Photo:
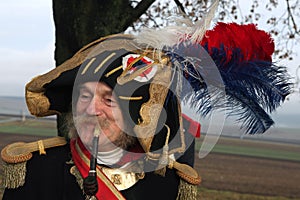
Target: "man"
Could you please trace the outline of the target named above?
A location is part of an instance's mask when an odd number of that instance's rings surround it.
[[[16,159],[20,163],[25,162],[27,171],[24,181],[20,181],[12,186],[8,183],[3,199],[16,199],[20,198],[37,199],[84,199],[88,198],[107,199],[161,199],[192,198],[196,198],[196,186],[201,182],[197,172],[192,168],[194,156],[193,137],[187,131],[184,137],[183,123],[188,130],[192,120],[185,117],[183,122],[177,98],[170,99],[166,104],[165,99],[169,96],[174,95],[168,87],[172,72],[167,63],[153,63],[161,56],[156,53],[151,52],[140,54],[141,49],[135,49],[132,36],[116,35],[100,39],[97,46],[82,48],[93,49],[81,65],[74,63],[79,58],[75,56],[71,59],[72,67],[67,62],[48,73],[34,80],[27,85],[27,102],[30,111],[39,116],[47,115],[52,112],[69,112],[68,124],[69,128],[70,144],[65,145],[60,139],[54,140],[53,145],[58,147],[46,149],[46,156],[41,156],[36,153],[28,161]],[[152,65],[149,69],[123,85],[118,83],[118,78],[123,76],[125,71],[120,66],[138,70],[139,66]],[[6,162],[10,163],[10,148],[3,150],[8,155],[3,157]],[[32,87],[36,87],[48,88],[41,93]],[[199,132],[199,125],[195,123],[195,133]],[[46,146],[47,141],[42,141],[40,145]],[[185,193],[183,187],[190,188]],[[163,151],[164,146],[169,148]],[[142,112],[148,108],[148,112]],[[69,109],[71,104],[73,109]],[[163,77],[167,79],[160,80]]]
[[[136,36],[119,34],[99,39],[84,47],[70,59],[51,71],[32,80],[26,87],[26,98],[28,107],[32,114],[39,116],[61,113],[69,113],[70,141],[67,145],[58,138],[37,142],[37,150],[44,152],[46,146],[47,156],[41,156],[36,153],[32,157],[25,155],[16,155],[15,146],[5,148],[2,152],[2,158],[7,164],[4,182],[7,188],[4,194],[4,199],[26,198],[31,199],[185,199],[197,199],[197,186],[201,179],[193,168],[194,150],[192,135],[198,130],[198,126],[181,112],[181,103],[185,102],[204,116],[214,108],[229,108],[233,114],[237,113],[244,123],[249,133],[264,131],[271,126],[272,121],[264,110],[274,110],[289,92],[289,84],[286,80],[286,74],[271,63],[271,56],[273,43],[268,34],[251,25],[224,24],[220,23],[211,31],[207,31],[205,39],[196,31],[196,37],[178,34],[179,38],[170,38],[171,43],[163,43],[161,32],[150,32]],[[251,52],[236,45],[241,43],[236,41],[241,34],[229,36],[223,44],[221,34],[233,31],[251,32],[249,40],[260,35],[267,46],[261,49],[260,42],[251,44]],[[173,33],[166,31],[164,34],[174,37]],[[8,174],[10,168],[14,173]],[[217,76],[216,72],[220,72],[221,76]],[[262,52],[257,54],[257,48]],[[179,44],[172,44],[175,40]]]

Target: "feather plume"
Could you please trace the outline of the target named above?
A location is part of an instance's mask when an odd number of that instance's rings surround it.
[[[227,60],[230,60],[232,55],[232,51],[240,50],[242,56],[241,60],[259,60],[272,61],[271,57],[274,51],[274,43],[272,39],[269,34],[261,30],[258,30],[254,24],[243,25],[239,25],[235,23],[231,23],[227,24],[221,22],[216,25],[214,29],[207,31],[205,36],[201,42],[202,47],[207,44],[207,48],[210,53],[212,48],[219,48],[222,46],[226,52]]]
[[[260,30],[253,24],[245,25],[218,23],[214,29],[207,32],[201,43],[201,44],[207,51],[215,62],[224,83],[226,95],[226,102],[217,100],[224,94],[216,90],[215,97],[210,103],[214,104],[216,108],[223,108],[229,111],[228,115],[233,115],[238,116],[238,121],[242,122],[242,127],[246,128],[246,132],[251,134],[264,132],[274,123],[267,113],[273,111],[284,101],[286,96],[290,93],[290,84],[288,81],[288,76],[285,68],[274,64],[271,57],[274,50],[274,43],[269,34]],[[198,69],[202,74],[206,69]],[[211,111],[211,106],[207,108]],[[204,105],[198,104],[199,107]]]
[[[135,41],[140,44],[145,44],[152,47],[152,48],[160,50],[166,47],[172,47],[178,44],[183,41],[188,40],[194,43],[199,43],[202,39],[205,33],[209,27],[211,22],[213,18],[218,5],[219,0],[215,0],[212,4],[209,10],[205,16],[200,20],[194,24],[183,12],[180,16],[170,18],[170,23],[173,21],[176,25],[171,25],[158,30],[147,28],[142,30],[141,33],[136,36]]]
[[[152,30],[148,29],[141,32],[136,38],[136,42],[144,45],[148,45],[158,51],[163,50],[165,54],[169,56],[174,67],[174,76],[172,80],[174,83],[170,89],[176,92],[177,96],[200,114],[204,116],[208,115],[213,109],[218,109],[227,110],[229,116],[237,116],[237,121],[242,123],[241,127],[245,129],[247,133],[252,134],[265,132],[274,123],[268,113],[273,112],[285,99],[291,90],[291,85],[289,82],[289,77],[285,68],[272,63],[272,55],[274,51],[274,43],[270,35],[264,31],[260,30],[253,24],[243,25],[239,25],[235,23],[219,23],[211,30],[207,30],[217,6],[218,1],[214,1],[210,10],[204,18],[194,24],[185,17],[177,20],[177,26],[171,26],[158,30]],[[176,98],[171,95],[167,98]]]

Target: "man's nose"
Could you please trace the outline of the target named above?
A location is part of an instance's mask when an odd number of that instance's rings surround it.
[[[104,106],[102,101],[100,100],[102,99],[96,98],[94,97],[86,109],[86,113],[89,115],[97,116],[102,114],[103,112],[103,106]]]

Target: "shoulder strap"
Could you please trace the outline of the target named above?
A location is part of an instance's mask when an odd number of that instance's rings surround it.
[[[42,154],[46,154],[45,148],[46,149],[53,147],[62,146],[67,143],[64,137],[55,137],[33,142],[27,143],[22,142],[18,142],[10,144],[3,148],[1,152],[1,156],[3,161],[3,185],[7,188],[16,188],[21,186],[25,184],[26,168],[26,163],[32,156],[32,152],[38,151]]]
[[[58,146],[62,146],[66,144],[67,143],[64,137],[52,137],[54,138],[43,139],[45,140],[40,140],[28,143],[20,142],[13,143],[6,146],[1,152],[1,156],[3,161],[7,163],[17,163],[24,162],[28,160],[32,157],[32,152],[39,151],[41,155],[42,154],[46,154],[46,153],[45,149]]]

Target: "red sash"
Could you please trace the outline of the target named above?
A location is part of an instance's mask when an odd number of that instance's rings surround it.
[[[79,138],[75,139],[72,139],[70,144],[71,148],[72,157],[75,164],[81,174],[82,177],[84,178],[88,176],[90,161],[90,153],[84,146]],[[106,176],[98,166],[97,167],[97,171],[98,191],[96,195],[95,195],[98,200],[126,200],[114,185]]]

